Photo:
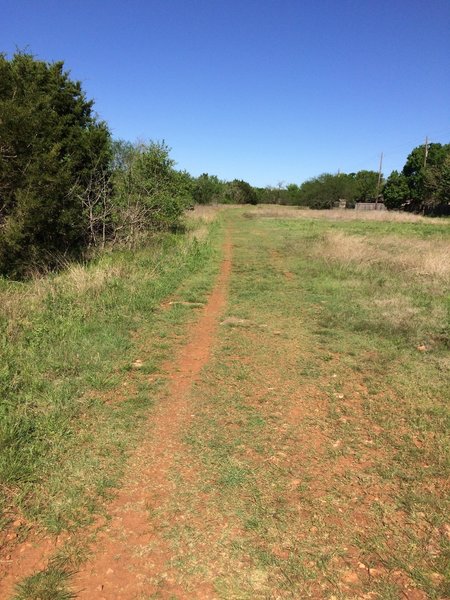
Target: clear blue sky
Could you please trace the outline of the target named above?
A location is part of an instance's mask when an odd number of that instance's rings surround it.
[[[380,151],[385,151],[384,174],[402,167],[408,152],[428,135],[432,141],[450,143],[450,0],[68,0],[0,0],[0,50],[11,56],[16,48],[28,50],[45,61],[64,60],[73,77],[81,80],[88,97],[94,98],[97,112],[108,123],[115,137],[129,139],[166,139],[180,168],[197,175],[205,171],[225,179],[242,178],[255,185],[297,182],[326,171],[377,169]]]

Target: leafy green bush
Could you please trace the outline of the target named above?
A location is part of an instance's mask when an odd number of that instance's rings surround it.
[[[129,245],[135,245],[139,239],[150,231],[172,229],[179,226],[184,211],[192,202],[191,189],[192,185],[190,175],[174,170],[175,163],[169,156],[170,148],[163,142],[151,142],[147,144],[129,144],[121,142],[115,146],[116,154],[113,163],[116,167],[113,177],[113,239]]]

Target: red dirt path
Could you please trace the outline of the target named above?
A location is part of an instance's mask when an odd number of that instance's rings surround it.
[[[86,600],[115,599],[128,600],[147,597],[157,593],[162,597],[183,597],[183,591],[171,583],[170,570],[171,551],[153,514],[176,492],[175,485],[168,477],[175,456],[182,447],[179,434],[181,428],[189,422],[191,409],[188,400],[188,391],[209,359],[220,315],[225,307],[227,284],[231,270],[232,245],[228,235],[224,248],[224,258],[216,285],[198,321],[192,328],[188,343],[174,362],[164,367],[171,373],[167,401],[160,403],[152,414],[151,435],[135,454],[131,462],[122,488],[110,508],[111,521],[106,529],[98,535],[92,557],[74,580],[73,588],[79,599]],[[197,588],[196,598],[213,598],[214,590],[201,587]]]
[[[232,244],[228,233],[224,248],[224,258],[215,287],[199,319],[192,327],[188,335],[189,342],[172,362],[164,365],[164,370],[171,373],[167,399],[156,407],[150,420],[151,435],[132,456],[123,486],[109,508],[111,519],[107,528],[98,534],[91,558],[74,580],[73,588],[78,598],[89,600],[138,599],[161,591],[160,580],[164,580],[164,595],[180,594],[180,590],[171,588],[167,565],[171,558],[168,545],[151,514],[174,492],[174,484],[167,478],[175,453],[183,446],[178,435],[182,426],[188,423],[191,415],[188,400],[188,391],[209,359],[220,315],[225,307],[227,286],[231,270]],[[30,531],[29,539],[17,545],[0,560],[0,599],[11,598],[16,583],[45,568],[52,555],[68,536],[41,538],[38,532]],[[214,592],[199,585],[196,598],[213,598]]]

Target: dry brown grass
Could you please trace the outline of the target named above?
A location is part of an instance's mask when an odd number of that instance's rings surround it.
[[[83,304],[87,296],[93,296],[98,297],[112,279],[118,278],[124,275],[123,268],[117,265],[100,264],[92,267],[84,266],[76,263],[68,265],[67,269],[57,275],[53,275],[45,277],[37,276],[32,280],[22,283],[8,283],[0,288],[0,319],[6,322],[6,334],[9,339],[13,339],[17,331],[22,327],[27,325],[30,316],[43,309],[46,298],[58,296],[62,292],[69,295],[77,302]]]
[[[72,293],[77,296],[81,296],[89,293],[95,295],[99,295],[107,283],[112,279],[118,278],[124,275],[124,269],[118,265],[99,265],[92,268],[87,268],[83,265],[73,264],[65,272],[55,279],[55,284],[64,286]]]
[[[372,308],[370,319],[374,325],[382,329],[387,326],[394,331],[408,332],[415,337],[416,343],[433,345],[433,340],[440,338],[442,326],[447,320],[446,311],[442,304],[432,304],[427,309],[417,303],[417,292],[426,292],[430,297],[444,295],[450,287],[450,245],[447,240],[411,238],[393,235],[377,237],[372,235],[364,236],[347,234],[341,231],[327,231],[311,250],[314,257],[322,260],[336,268],[353,269],[357,274],[354,285],[361,285],[372,269],[383,279],[383,286],[374,289],[371,297],[366,301]]]
[[[316,247],[316,254],[328,261],[335,261],[345,265],[350,265],[364,267],[371,265],[385,266],[396,271],[403,272],[409,277],[419,276],[422,280],[445,286],[450,285],[450,245],[447,240],[405,238],[398,236],[368,237],[352,235],[348,235],[341,231],[331,231],[326,233],[323,243]]]
[[[196,205],[194,209],[186,212],[186,218],[189,229],[189,235],[199,241],[203,241],[207,236],[209,232],[209,227],[211,223],[217,219],[219,212],[224,209],[224,205]]]
[[[324,219],[334,221],[358,221],[395,222],[419,223],[442,224],[441,220],[403,212],[389,211],[361,211],[337,209],[325,210],[317,210],[287,206],[260,205],[247,209],[246,216],[253,217],[271,218]]]
[[[21,326],[28,322],[28,317],[41,308],[48,291],[47,287],[43,281],[37,279],[25,284],[14,284],[6,285],[0,289],[0,321],[6,322],[5,334],[8,339],[14,340]]]
[[[446,317],[446,313],[442,306],[433,306],[426,313],[421,309],[414,305],[410,296],[392,292],[384,292],[386,297],[374,297],[371,302],[371,306],[376,309],[372,315],[372,319],[380,324],[388,324],[392,331],[402,331],[404,332],[413,330],[416,332],[417,342],[422,344],[426,342],[425,350],[436,342],[436,334],[431,333],[439,330],[440,324],[445,323]]]
[[[187,211],[186,215],[193,220],[201,220],[207,222],[211,222],[215,220],[219,212],[224,209],[224,205],[196,205],[194,210]]]

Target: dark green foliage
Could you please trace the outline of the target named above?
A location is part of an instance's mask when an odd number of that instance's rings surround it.
[[[344,178],[337,175],[326,173],[304,183],[301,187],[303,198],[303,203],[312,208],[332,208],[335,202],[337,202],[343,195]]]
[[[448,214],[450,199],[450,144],[443,145],[438,143],[430,143],[427,154],[425,158],[425,144],[414,148],[408,156],[402,172],[393,171],[385,183],[383,194],[388,208],[398,209],[402,208],[417,212],[433,214]]]
[[[388,178],[384,187],[383,194],[385,203],[388,209],[400,209],[404,203],[409,199],[409,189],[407,179],[404,174],[394,170]]]
[[[233,204],[251,204],[256,205],[258,202],[258,195],[250,184],[242,180],[236,179],[226,184],[225,195],[225,202]]]
[[[407,179],[410,193],[410,198],[414,207],[419,209],[423,205],[431,205],[434,203],[432,198],[434,194],[430,188],[430,181],[428,175],[429,171],[433,172],[434,177],[439,177],[439,171],[443,164],[445,159],[450,153],[450,144],[446,145],[442,145],[438,143],[430,143],[428,147],[428,152],[425,166],[425,146],[423,145],[414,148],[407,158],[407,160],[403,169],[403,173]]]
[[[288,185],[287,184],[286,192],[287,200],[287,204],[291,204],[293,205],[298,204],[298,200],[299,200],[301,196],[300,191],[300,186],[292,183]]]
[[[225,188],[225,184],[219,180],[217,176],[206,174],[208,173],[204,173],[195,180],[194,181],[192,193],[195,203],[202,204],[209,204],[221,201]]]
[[[57,265],[61,256],[68,257],[79,256],[86,242],[88,229],[81,193],[89,184],[95,172],[106,168],[110,158],[108,129],[104,123],[98,122],[92,110],[92,101],[87,100],[79,82],[72,81],[60,62],[52,64],[37,60],[29,54],[18,53],[10,60],[0,54],[0,272],[12,276],[20,276],[34,268],[46,267],[51,268]]]
[[[150,231],[171,229],[178,226],[183,212],[192,202],[192,179],[188,173],[174,170],[175,162],[169,157],[170,149],[164,141],[132,145],[125,142],[116,143],[114,147],[115,153],[113,160],[115,167],[113,178],[113,238],[134,245],[140,237]]]
[[[267,204],[278,204],[283,205],[296,204],[296,194],[294,190],[298,190],[300,188],[294,184],[289,184],[286,189],[281,182],[275,187],[271,186],[267,186],[264,188],[254,188],[257,196],[258,203]]]
[[[331,208],[341,199],[346,199],[348,207],[354,206],[355,202],[360,201],[370,201],[375,199],[377,190],[378,172],[362,170],[356,173],[344,174],[346,173],[337,174],[325,173],[317,177],[312,178],[306,181],[301,185],[290,184],[286,191],[286,195],[289,201],[285,203],[307,206],[316,209],[326,209]]]
[[[349,176],[346,177],[352,177],[353,189],[352,192],[352,200],[364,202],[369,202],[375,200],[377,193],[377,184],[379,176],[376,171],[362,170],[353,175],[355,177]]]

